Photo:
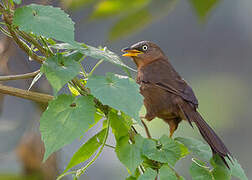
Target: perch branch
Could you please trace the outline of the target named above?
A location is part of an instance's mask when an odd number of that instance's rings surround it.
[[[26,90],[18,89],[20,88],[15,88],[8,86],[7,86],[0,84],[0,92],[1,94],[5,94],[14,96],[19,97],[21,98],[30,100],[42,103],[48,103],[49,101],[53,99],[53,96],[47,94],[34,92]]]
[[[27,79],[35,77],[40,71],[41,70],[39,70],[29,73],[27,73],[19,75],[12,75],[4,76],[0,76],[0,81],[5,81],[14,80]]]

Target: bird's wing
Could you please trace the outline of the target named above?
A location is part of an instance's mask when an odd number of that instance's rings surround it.
[[[159,82],[154,83],[161,88],[162,88],[170,92],[180,96],[185,100],[195,105],[196,105],[197,108],[198,104],[198,101],[191,87],[183,80],[180,82],[179,81],[180,85],[177,89],[170,85],[168,82],[165,81]],[[178,81],[180,80],[175,80]]]
[[[167,60],[158,60],[144,67],[140,70],[140,71],[138,79],[143,82],[148,83],[154,84],[154,85],[159,87],[169,92],[177,95],[181,97],[186,101],[192,103],[197,109],[198,105],[198,101],[191,87],[187,84],[185,80],[183,80],[170,64]]]

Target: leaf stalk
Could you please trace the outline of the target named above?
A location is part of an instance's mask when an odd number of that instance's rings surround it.
[[[109,132],[110,118],[108,118],[107,125],[107,127],[104,139],[101,147],[96,155],[87,165],[82,168],[78,170],[77,169],[76,177],[79,178],[84,172],[85,174],[86,169],[94,163],[96,159],[100,156],[101,152],[102,152],[107,140]]]

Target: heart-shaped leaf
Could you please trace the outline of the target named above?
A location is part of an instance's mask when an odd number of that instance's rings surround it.
[[[159,141],[160,141],[159,149],[157,146],[156,142],[152,140],[148,139],[145,139],[143,143],[143,146],[142,151],[145,156],[152,160],[154,160],[163,163],[168,163],[173,166],[175,165],[177,161],[181,158],[181,151],[179,143],[178,143],[172,139],[167,137],[168,136],[162,136]]]
[[[105,105],[109,105],[111,107],[124,112],[124,113],[138,121],[141,125],[141,122],[139,116],[139,112],[142,106],[143,101],[143,97],[140,95],[139,91],[139,87],[134,80],[124,76],[117,75],[110,73],[108,73],[106,77],[102,76],[92,76],[88,79],[87,86],[91,91],[91,93]]]
[[[143,159],[141,153],[141,147],[143,142],[143,138],[139,135],[136,135],[135,138],[135,144],[129,144],[128,139],[129,141],[128,137],[121,138],[119,142],[117,143],[116,148],[116,153],[118,158],[127,168],[130,172],[133,175],[136,169],[143,161]]]
[[[35,4],[31,4],[31,5],[21,7],[16,9],[14,15],[13,23],[18,26],[21,31],[24,31],[28,33],[32,32],[36,35],[39,36],[43,36],[47,38],[52,38],[57,40],[74,44],[74,24],[69,15],[59,8],[56,8],[51,6],[47,6]]]
[[[56,54],[58,55],[48,58],[46,61],[41,67],[41,72],[45,73],[46,76],[48,80],[52,86],[56,94],[68,81],[69,81],[79,74],[80,70],[80,66],[78,62],[70,56],[68,57],[63,56],[60,54]]]
[[[96,111],[93,100],[93,97],[89,96],[82,96],[78,98],[74,98],[73,96],[67,95],[60,95],[53,100],[49,102],[48,108],[46,110],[42,115],[40,122],[40,131],[42,135],[42,139],[44,142],[46,151],[44,157],[45,161],[49,156],[51,154],[59,149],[65,145],[71,143],[75,139],[81,136],[94,122],[94,115]]]

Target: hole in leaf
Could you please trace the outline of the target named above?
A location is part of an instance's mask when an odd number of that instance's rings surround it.
[[[73,103],[69,106],[72,107],[76,107],[77,106],[76,103]]]
[[[156,148],[159,150],[161,150],[163,145],[161,144],[157,144]]]
[[[36,17],[37,13],[34,9],[32,12],[34,17],[35,15]]]
[[[106,77],[106,81],[111,84],[113,84],[113,80],[109,77]]]
[[[58,63],[62,66],[64,66],[64,63],[62,62]]]

